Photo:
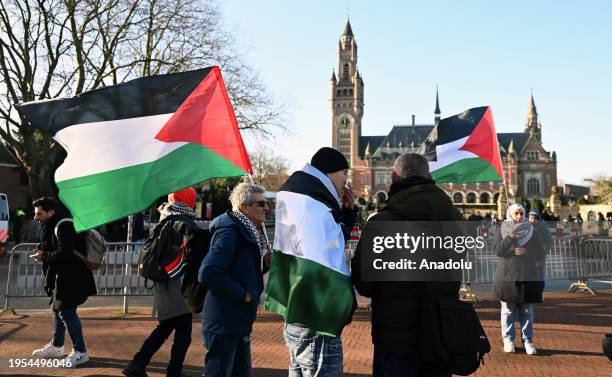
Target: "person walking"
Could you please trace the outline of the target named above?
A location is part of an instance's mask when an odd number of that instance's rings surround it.
[[[85,250],[85,239],[77,236],[73,223],[55,200],[48,197],[43,197],[34,201],[35,219],[42,224],[41,242],[36,248],[32,258],[43,263],[44,289],[50,298],[50,303],[53,314],[53,334],[51,342],[39,349],[33,351],[32,355],[39,358],[52,358],[63,357],[65,353],[64,343],[66,330],[71,338],[73,349],[60,365],[64,367],[75,367],[89,361],[89,354],[84,339],[82,325],[76,309],[85,302],[89,296],[96,295],[97,291],[92,271],[88,269],[82,259],[75,255],[75,250]]]
[[[156,282],[153,289],[153,306],[157,314],[159,322],[157,326],[146,339],[127,367],[121,372],[128,377],[147,377],[146,368],[154,355],[174,331],[174,338],[166,371],[167,377],[178,377],[183,376],[182,372],[184,360],[191,343],[192,327],[192,313],[181,292],[182,277],[178,274],[165,283]],[[159,226],[172,233],[169,237],[173,240],[171,244],[173,248],[179,249],[179,252],[204,252],[200,250],[183,250],[181,247],[184,237],[175,229],[189,227],[196,229],[195,218],[196,191],[193,187],[189,187],[182,190],[168,195],[168,203],[162,207]],[[190,240],[185,244],[187,248],[198,241]],[[172,222],[172,226],[165,227],[168,222]],[[172,251],[166,250],[166,254]]]

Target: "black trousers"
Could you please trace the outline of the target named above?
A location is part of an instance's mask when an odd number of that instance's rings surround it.
[[[142,345],[140,349],[135,355],[130,365],[132,368],[144,370],[153,356],[164,343],[173,331],[175,332],[173,346],[172,344],[170,361],[167,367],[167,376],[172,377],[179,376],[182,370],[185,357],[188,349],[191,343],[192,323],[192,313],[185,314],[160,321],[156,328],[152,332]]]

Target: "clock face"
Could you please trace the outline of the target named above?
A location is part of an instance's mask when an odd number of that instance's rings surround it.
[[[349,128],[350,126],[350,120],[348,118],[344,118],[340,120],[340,127],[343,128]]]

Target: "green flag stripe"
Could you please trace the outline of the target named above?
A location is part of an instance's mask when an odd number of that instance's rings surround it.
[[[338,336],[352,315],[353,303],[352,285],[349,277],[310,260],[289,255],[275,250],[269,274],[270,277],[265,300],[265,309],[282,315],[287,323],[299,323],[324,334]]]
[[[155,161],[97,174],[75,178],[58,182],[60,200],[74,213],[80,215],[74,219],[76,231],[81,231],[107,223],[145,209],[161,196],[211,178],[244,175],[245,171],[219,155],[199,144],[188,144]]]
[[[486,161],[480,158],[465,158],[457,161],[431,172],[433,179],[438,183],[470,183],[481,182],[498,181],[502,180],[494,167]]]

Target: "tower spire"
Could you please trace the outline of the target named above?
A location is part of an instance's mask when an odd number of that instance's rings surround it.
[[[537,107],[536,107],[533,95],[533,90],[530,96],[530,99],[528,108],[527,119],[525,126],[525,131],[527,131],[535,129],[538,127],[538,118]]]
[[[353,32],[350,23],[350,21],[347,17],[347,20],[342,36],[354,37]]]

